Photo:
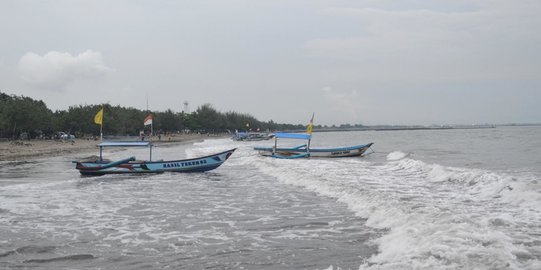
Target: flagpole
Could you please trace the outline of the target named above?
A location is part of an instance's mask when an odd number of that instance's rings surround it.
[[[151,123],[151,132],[149,141],[152,142],[153,130],[153,120]],[[148,93],[146,93],[146,109],[149,114],[150,112],[148,108]]]
[[[152,144],[153,128],[153,120],[152,118],[151,127],[151,131],[150,138],[149,143],[150,141],[150,146],[149,161],[152,161],[152,149],[153,145]]]
[[[104,112],[104,107],[102,104],[102,119],[100,127],[100,141],[103,142],[103,122],[104,114],[103,116]]]
[[[94,117],[94,123],[99,124],[100,126],[100,141],[103,141],[103,120],[104,108],[102,105],[102,107]]]
[[[309,132],[310,136],[310,140],[309,138],[307,146],[307,151],[309,151],[311,141],[311,137],[313,130],[313,121],[315,113],[314,111],[313,113],[309,124],[310,128]]]

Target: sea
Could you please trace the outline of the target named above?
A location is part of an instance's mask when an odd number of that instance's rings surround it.
[[[131,175],[91,177],[81,177],[70,162],[95,153],[79,153],[0,163],[0,269],[355,269],[541,269],[541,126],[500,126],[493,128],[471,129],[331,132],[313,133],[312,147],[331,147],[375,143],[365,157],[285,160],[258,156],[253,146],[271,146],[273,141],[238,142],[225,138],[210,138],[193,143],[155,146],[153,158],[176,159],[205,155],[233,148],[238,148],[228,161],[215,170],[203,173],[166,173],[154,175]],[[115,159],[134,155],[143,160],[148,153],[143,149],[106,151],[106,156]],[[298,143],[284,140],[283,145]]]

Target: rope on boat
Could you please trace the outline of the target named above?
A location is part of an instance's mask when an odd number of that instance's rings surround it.
[[[368,148],[372,151],[371,152],[366,154],[366,156],[374,153],[378,153],[375,151],[370,147]]]

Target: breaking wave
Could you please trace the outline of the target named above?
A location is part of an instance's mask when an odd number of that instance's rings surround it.
[[[461,268],[494,269],[508,268],[541,269],[541,222],[541,185],[534,175],[506,175],[484,170],[449,167],[436,164],[430,164],[411,158],[407,153],[393,152],[387,155],[387,162],[380,164],[361,159],[325,160],[281,160],[258,158],[253,163],[262,171],[277,178],[282,183],[299,186],[344,203],[357,215],[367,219],[366,225],[385,230],[380,237],[371,241],[378,246],[379,252],[365,261],[360,269],[402,269]]]
[[[392,152],[387,155],[387,160],[390,161],[395,161],[403,159],[409,156],[411,154],[407,153],[404,153],[400,151],[394,151],[396,152]]]

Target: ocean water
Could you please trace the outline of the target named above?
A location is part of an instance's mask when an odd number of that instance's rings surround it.
[[[488,129],[342,132],[314,133],[312,146],[338,146],[374,142],[371,153],[364,158],[284,160],[261,157],[251,148],[257,145],[271,145],[272,141],[254,142],[235,142],[228,139],[214,139],[187,145],[156,147],[152,155],[157,158],[173,159],[203,155],[235,147],[239,148],[223,166],[206,173],[80,177],[70,161],[90,154],[84,153],[25,161],[0,163],[0,269],[541,269],[541,127],[499,127]],[[107,154],[113,158],[122,158],[135,152],[118,151]],[[136,154],[140,159],[146,156],[145,150],[136,150]]]

